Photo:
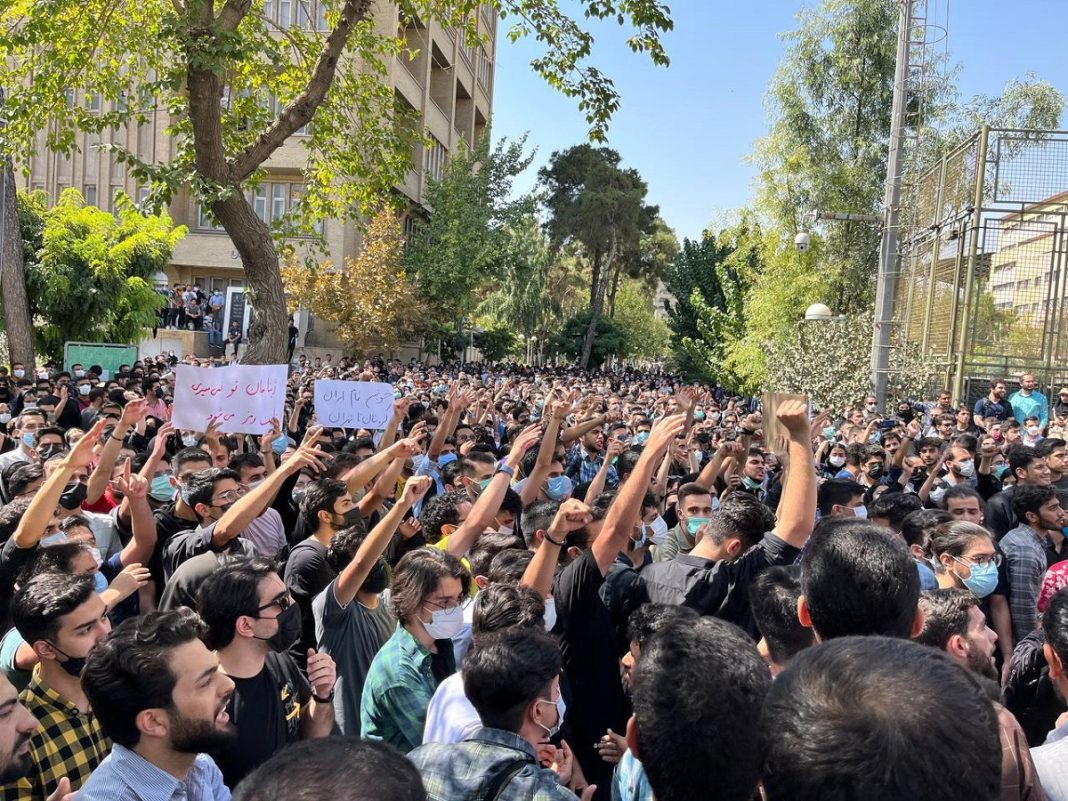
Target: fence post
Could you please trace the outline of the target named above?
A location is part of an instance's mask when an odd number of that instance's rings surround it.
[[[985,175],[990,133],[990,126],[984,125],[981,129],[977,162],[975,192],[970,230],[971,235],[962,308],[958,350],[956,361],[956,373],[953,379],[953,396],[959,400],[963,394],[965,362],[970,344],[970,332],[974,326],[971,317],[981,231],[982,208],[985,192]]]

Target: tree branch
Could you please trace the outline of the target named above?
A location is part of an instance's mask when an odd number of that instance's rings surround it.
[[[371,5],[371,0],[346,0],[337,25],[330,33],[306,87],[279,115],[273,125],[230,162],[229,169],[231,179],[236,182],[244,180],[264,162],[292,134],[311,120],[333,82],[342,52],[351,32],[355,25],[366,17]]]
[[[251,0],[227,0],[224,6],[219,13],[216,19],[217,23],[223,31],[232,32],[236,30],[238,26],[248,13],[251,6]]]

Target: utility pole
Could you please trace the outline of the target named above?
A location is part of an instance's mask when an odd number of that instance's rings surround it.
[[[880,409],[884,409],[886,403],[894,303],[898,268],[897,259],[901,188],[904,165],[903,151],[907,110],[907,91],[910,45],[914,27],[913,0],[899,0],[898,40],[894,78],[892,114],[886,177],[882,235],[877,280],[871,362],[871,382]]]

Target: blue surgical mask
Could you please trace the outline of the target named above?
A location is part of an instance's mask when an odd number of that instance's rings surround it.
[[[166,473],[153,477],[150,487],[149,494],[152,499],[161,502],[168,502],[173,500],[176,494],[176,490],[172,485],[170,479],[171,475]]]
[[[705,415],[704,411],[696,411],[694,414],[694,419],[697,421],[702,421],[705,419]]]
[[[984,598],[992,593],[998,584],[998,567],[992,562],[980,565],[976,564],[969,564],[970,574],[969,578],[959,577],[966,588],[973,592],[979,598]],[[954,557],[958,561],[965,562]]]
[[[274,454],[279,456],[284,453],[289,444],[289,440],[287,436],[283,434],[277,438],[272,443],[272,450]]]
[[[688,533],[692,536],[696,536],[700,528],[710,522],[710,518],[704,517],[689,517],[686,523]]]
[[[1009,464],[1007,463],[997,464],[993,469],[993,474],[999,479],[1003,479],[1009,469]]]
[[[94,584],[94,591],[99,594],[105,591],[108,587],[108,583],[106,577],[100,572],[98,571],[93,574]]]
[[[566,476],[558,476],[548,479],[546,489],[546,495],[552,500],[558,502],[569,496],[573,488],[570,478]]]
[[[437,461],[438,467],[443,467],[448,464],[457,460],[457,457],[455,453],[444,453],[439,456]]]
[[[634,443],[638,445],[644,445],[648,441],[649,435],[649,431],[640,431],[635,435],[634,439]]]

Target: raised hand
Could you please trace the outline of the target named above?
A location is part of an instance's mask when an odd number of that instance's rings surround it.
[[[109,588],[120,594],[125,599],[144,586],[151,580],[151,571],[137,562],[125,567],[109,584]]]
[[[110,422],[100,417],[92,427],[72,448],[65,458],[61,461],[61,466],[73,471],[82,468],[88,468],[95,459],[95,447],[100,441],[105,425]]]
[[[776,411],[776,417],[779,423],[794,437],[803,439],[807,442],[810,435],[811,428],[808,416],[808,404],[802,400],[791,399],[783,402]]]
[[[401,502],[409,506],[413,505],[426,494],[432,483],[432,479],[427,476],[413,476],[406,481],[402,494]]]
[[[540,439],[542,435],[541,425],[535,424],[527,427],[516,437],[509,454],[509,460],[520,461],[526,454]]]
[[[147,417],[148,407],[146,399],[140,398],[140,399],[129,401],[123,409],[119,424],[131,429]]]
[[[260,448],[265,451],[271,449],[274,441],[281,436],[281,422],[276,418],[272,418],[270,422],[271,428],[260,437]]]
[[[561,504],[550,526],[549,531],[553,538],[559,541],[564,538],[567,534],[578,530],[592,521],[592,513],[587,505],[575,499],[569,499]]]
[[[132,499],[140,499],[146,497],[150,488],[150,481],[138,474],[131,474],[131,461],[128,457],[124,462],[122,473],[115,483],[118,490],[125,496]]]
[[[405,540],[409,540],[422,530],[422,525],[418,518],[413,517],[406,519],[399,524],[398,528],[398,532]]]
[[[673,442],[677,436],[685,430],[686,418],[685,414],[675,414],[660,419],[652,427],[645,452],[662,455]]]
[[[328,697],[333,689],[336,681],[336,664],[329,654],[318,652],[314,649],[309,649],[307,653],[308,681],[311,686],[313,695],[323,698]]]

